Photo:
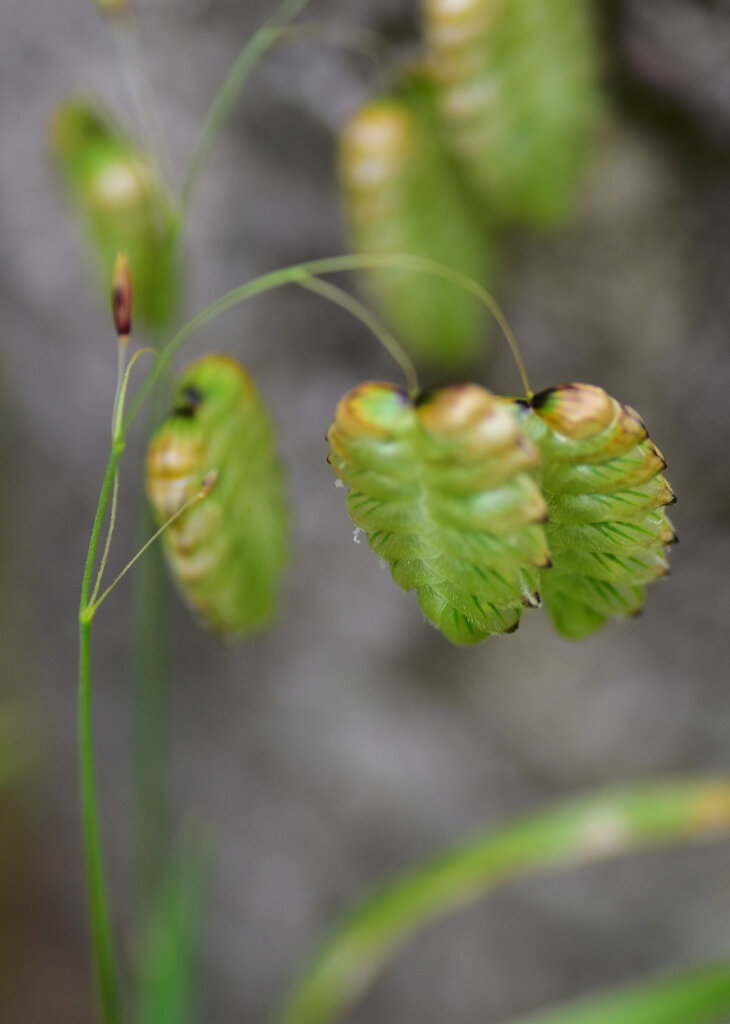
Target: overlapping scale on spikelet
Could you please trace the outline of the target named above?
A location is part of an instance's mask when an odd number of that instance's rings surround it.
[[[524,606],[537,603],[538,571],[549,559],[542,525],[547,508],[528,471],[539,462],[539,455],[502,402],[483,388],[469,384],[440,388],[412,401],[405,392],[390,383],[370,382],[354,388],[341,399],[327,437],[332,448],[329,460],[337,476],[349,486],[348,507],[355,524],[366,532],[371,546],[390,566],[394,580],[405,590],[415,590],[423,613],[455,644],[474,644],[492,633],[507,633],[516,629]]]
[[[517,405],[519,421],[544,457],[537,473],[551,516],[546,528],[553,567],[540,573],[540,594],[556,629],[566,637],[581,638],[601,628],[610,617],[636,614],[642,608],[645,585],[669,572],[666,546],[677,539],[664,508],[676,499],[662,472],[667,462],[648,436],[644,422],[634,410],[611,397],[603,389],[585,384],[567,384],[535,395],[530,406]]]
[[[397,92],[364,104],[346,123],[339,139],[339,171],[344,213],[353,250],[359,253],[416,255],[447,265],[483,283],[492,276],[493,248],[482,227],[476,224],[441,143],[432,84],[423,73],[413,73]],[[423,273],[390,269],[368,272],[366,278],[387,320],[415,357],[442,367],[456,367],[474,357],[483,341],[486,327],[484,311],[475,299],[454,284]]]
[[[492,216],[540,224],[558,223],[570,209],[591,145],[598,110],[596,41],[589,0],[422,0],[430,64],[438,82],[445,133],[470,182]]]
[[[215,483],[207,497],[191,505],[162,535],[169,566],[185,598],[211,628],[223,635],[258,631],[269,623],[275,612],[278,587],[288,554],[288,516],[281,465],[277,456],[270,416],[249,375],[237,362],[226,356],[208,355],[193,363],[180,379],[174,409],[150,441],[147,456],[147,491],[159,523],[166,521],[214,474]]]
[[[81,98],[63,101],[56,109],[50,123],[50,156],[68,197],[88,236],[97,273],[106,295],[115,257],[120,250],[127,254],[135,286],[135,318],[156,329],[166,327],[174,315],[179,295],[180,269],[176,243],[179,219],[153,163],[134,143],[106,110],[96,101]]]

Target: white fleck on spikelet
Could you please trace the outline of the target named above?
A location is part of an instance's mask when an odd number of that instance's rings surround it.
[[[360,536],[363,530],[359,527],[356,527],[353,532],[353,541],[357,544],[361,543]]]

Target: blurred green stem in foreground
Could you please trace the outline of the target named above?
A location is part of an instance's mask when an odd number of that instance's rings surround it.
[[[650,847],[695,840],[730,830],[730,777],[693,781],[679,780],[617,789],[564,802],[490,831],[387,884],[350,912],[329,936],[295,986],[279,1017],[280,1024],[326,1024],[339,1019],[364,991],[382,967],[418,929],[438,917],[477,900],[496,887],[522,877],[627,854]]]
[[[184,1024],[195,1019],[194,1013],[197,977],[197,960],[199,951],[208,855],[206,838],[188,827],[180,837],[165,866],[154,897],[148,906],[143,928],[138,932],[136,954],[135,1024]]]
[[[697,967],[676,974],[650,979],[576,1000],[561,1007],[539,1012],[509,1024],[725,1024],[730,1018],[730,961],[726,960],[713,965]]]

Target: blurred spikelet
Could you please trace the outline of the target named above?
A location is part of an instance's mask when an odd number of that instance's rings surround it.
[[[426,73],[414,70],[396,93],[366,103],[346,124],[340,138],[339,170],[345,217],[354,250],[359,253],[407,254],[427,258],[455,269],[485,284],[493,277],[493,247],[487,234],[477,225],[441,141],[433,85]],[[367,278],[379,306],[397,334],[415,358],[443,368],[457,367],[474,358],[485,338],[485,314],[474,298],[455,285],[426,274],[390,269],[368,272]]]
[[[280,579],[288,558],[288,517],[282,469],[277,455],[270,416],[249,375],[234,359],[219,355],[208,355],[193,363],[180,379],[174,409],[152,438],[147,452],[147,491],[159,523],[166,521],[210,480],[216,481],[205,498],[187,508],[163,535],[166,556],[171,569],[187,601],[210,627],[221,634],[249,633],[266,627],[274,616]]]
[[[98,278],[106,293],[117,251],[126,252],[135,284],[135,314],[143,324],[158,330],[169,324],[176,310],[180,287],[180,270],[176,246],[178,215],[150,158],[138,148],[104,108],[94,100],[80,98],[63,101],[56,109],[50,122],[50,146],[52,163],[62,182],[66,194],[89,239]]]
[[[588,0],[422,0],[430,64],[439,86],[440,105],[446,137],[476,193],[491,217],[535,224],[553,224],[562,220],[570,209],[588,155],[599,108],[597,85],[597,48]]]

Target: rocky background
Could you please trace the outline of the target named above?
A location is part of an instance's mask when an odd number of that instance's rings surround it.
[[[325,433],[338,397],[361,378],[394,376],[387,358],[357,324],[311,295],[280,291],[231,312],[196,336],[187,355],[218,348],[243,358],[260,383],[278,421],[295,513],[295,554],[277,625],[265,636],[227,650],[196,629],[172,592],[168,614],[171,780],[176,828],[191,817],[205,823],[212,851],[198,1020],[215,1024],[268,1021],[298,965],[326,926],[371,886],[483,826],[596,784],[730,767],[730,401],[730,202],[730,2],[722,0],[617,0],[602,6],[607,116],[574,221],[562,232],[509,238],[498,294],[519,337],[535,390],[568,379],[596,382],[640,410],[669,461],[668,476],[680,499],[672,517],[681,536],[670,580],[651,589],[644,616],[574,645],[555,636],[542,615],[527,614],[517,635],[465,651],[453,649],[422,622],[415,601],[400,592],[353,532],[326,461]],[[106,308],[90,283],[77,231],[61,204],[45,156],[46,121],[55,102],[78,87],[95,89],[132,121],[109,30],[89,0],[4,0],[0,6],[0,587],[0,715],[15,750],[15,781],[0,790],[0,1021],[59,1024],[91,1020],[76,764],[76,608],[84,554],[108,444],[115,353]],[[512,887],[424,932],[390,967],[349,1018],[360,1024],[487,1024],[597,986],[714,956],[730,949],[730,862],[727,844],[622,861]],[[187,226],[188,312],[259,272],[343,249],[333,169],[334,134],[346,115],[386,80],[390,63],[416,46],[416,0],[313,0],[308,19],[365,27],[384,39],[375,61],[320,40],[281,48],[258,70],[216,148]],[[274,5],[265,0],[140,0],[144,50],[174,168],[182,169],[209,103],[240,45]],[[94,625],[95,717],[105,835],[118,927],[131,916],[132,588],[126,580]],[[125,460],[113,568],[137,547],[144,437],[139,428]],[[483,383],[510,393],[519,386],[508,354],[497,341]]]

